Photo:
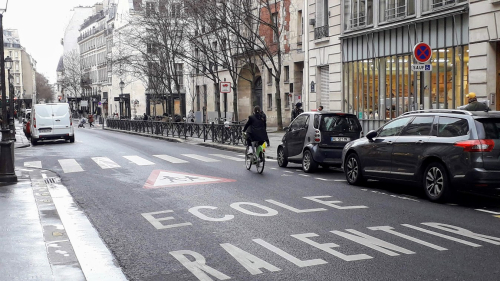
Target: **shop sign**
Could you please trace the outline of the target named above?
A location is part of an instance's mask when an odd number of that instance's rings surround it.
[[[418,44],[414,47],[413,54],[416,60],[421,63],[425,63],[425,62],[429,61],[432,55],[432,50],[430,46],[426,43],[422,43],[424,42]]]
[[[432,71],[432,64],[413,64],[412,66],[411,64],[412,71],[421,72],[427,72]]]

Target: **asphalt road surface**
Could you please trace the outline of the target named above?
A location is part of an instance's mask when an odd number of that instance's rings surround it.
[[[331,169],[305,175],[298,165],[291,164],[288,168],[279,168],[275,161],[268,160],[263,175],[257,174],[254,166],[250,172],[244,168],[244,156],[240,154],[187,144],[175,143],[121,133],[87,128],[76,130],[76,143],[68,143],[60,141],[48,142],[16,152],[16,164],[50,170],[58,174],[73,197],[88,217],[118,261],[127,277],[134,280],[500,280],[500,202],[496,199],[461,194],[453,203],[439,204],[428,202],[418,190],[409,186],[372,182],[363,187],[348,186],[342,172]]]

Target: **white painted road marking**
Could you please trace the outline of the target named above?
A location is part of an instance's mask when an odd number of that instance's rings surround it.
[[[132,162],[138,165],[143,166],[149,165],[153,165],[156,164],[152,162],[138,156],[123,156],[123,157]]]
[[[188,161],[184,160],[174,157],[167,155],[153,155],[153,156],[161,159],[171,163],[189,163]]]
[[[241,162],[245,161],[246,160],[242,158],[232,157],[227,155],[221,154],[210,154],[210,155],[218,157],[225,159]]]
[[[500,215],[500,212],[495,212],[487,210],[480,209],[476,209],[474,210],[479,211],[492,214],[496,215]]]
[[[26,162],[24,163],[24,167],[37,168],[41,169],[42,168],[42,164],[41,161],[34,161],[32,162]]]
[[[91,159],[103,169],[119,168],[121,166],[119,165],[110,159],[106,157],[92,157]]]
[[[82,172],[84,171],[81,166],[77,163],[75,159],[62,159],[58,160],[59,163],[64,172],[65,173]]]
[[[184,156],[198,160],[202,161],[203,162],[219,162],[219,160],[214,159],[198,155],[194,154],[181,154]]]

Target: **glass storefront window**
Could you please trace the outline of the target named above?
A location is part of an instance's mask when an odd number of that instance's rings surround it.
[[[344,63],[344,97],[345,111],[356,115],[360,120],[389,120],[397,117],[406,112],[421,109],[452,109],[465,104],[465,96],[468,92],[468,46],[459,46],[455,47],[434,50],[430,62],[433,67],[433,72],[411,72],[411,66],[414,62],[412,54],[376,58],[359,61]]]

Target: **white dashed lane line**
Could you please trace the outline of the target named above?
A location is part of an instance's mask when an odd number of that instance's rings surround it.
[[[477,211],[483,212],[495,215],[500,215],[500,212],[496,212],[482,209],[474,209]]]

